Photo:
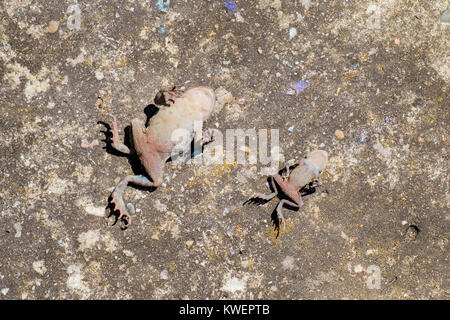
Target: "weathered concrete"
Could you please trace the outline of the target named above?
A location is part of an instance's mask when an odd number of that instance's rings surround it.
[[[440,16],[449,6],[449,1],[388,0],[384,1],[288,1],[282,0],[236,1],[238,13],[230,12],[220,0],[161,1],[117,1],[79,1],[80,19],[78,29],[74,1],[0,1],[0,128],[0,299],[250,298],[285,299],[351,298],[446,299],[450,296],[448,151],[449,137],[450,26],[440,22]],[[153,192],[128,187],[123,196],[137,208],[131,227],[124,232],[103,216],[108,197],[120,178],[132,172],[129,161],[104,151],[104,127],[96,122],[108,120],[107,111],[115,112],[122,130],[134,116],[145,118],[144,110],[161,87],[173,83],[186,86],[207,85],[217,89],[220,106],[206,126],[222,129],[231,128],[279,129],[282,160],[297,159],[319,146],[330,154],[330,163],[322,178],[326,191],[305,197],[305,204],[298,212],[285,209],[287,227],[277,238],[270,221],[275,202],[260,206],[241,206],[254,192],[268,192],[261,165],[167,166],[164,185]],[[308,82],[302,93],[295,96],[285,94],[291,84],[298,81]],[[378,269],[381,277],[378,287],[375,280]]]

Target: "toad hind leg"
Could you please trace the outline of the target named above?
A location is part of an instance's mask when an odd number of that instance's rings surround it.
[[[115,206],[114,210],[119,211],[119,216],[117,220],[123,219],[126,223],[126,228],[131,222],[131,217],[128,212],[123,200],[122,194],[125,188],[127,187],[128,183],[133,183],[140,186],[149,187],[155,186],[155,183],[151,181],[146,177],[142,175],[128,175],[120,181],[118,185],[115,188],[111,196],[111,201]]]
[[[281,220],[283,224],[283,227],[285,230],[286,226],[285,219],[282,212],[282,208],[284,204],[297,208],[300,208],[303,204],[303,202],[297,203],[294,202],[289,200],[283,199],[278,204],[276,208],[277,215],[279,220]]]

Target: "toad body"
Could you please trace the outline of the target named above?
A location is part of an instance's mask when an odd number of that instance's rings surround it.
[[[284,175],[277,174],[270,176],[271,185],[274,192],[270,194],[262,194],[258,193],[254,195],[252,199],[260,199],[267,202],[279,194],[277,185],[288,198],[289,199],[282,199],[278,204],[276,208],[278,219],[286,223],[282,213],[282,207],[286,204],[295,208],[300,208],[303,204],[302,196],[300,190],[307,185],[311,183],[311,187],[317,187],[319,184],[318,178],[320,172],[324,170],[328,162],[328,155],[326,151],[320,150],[315,150],[308,154],[306,158],[302,159],[297,166],[291,172],[288,165],[286,165],[286,171]]]
[[[120,142],[115,115],[112,117],[111,129],[112,133],[111,144],[112,148],[124,154],[137,156],[149,177],[142,175],[129,175],[123,178],[115,188],[111,196],[111,202],[119,213],[118,220],[123,219],[128,227],[130,223],[130,216],[124,203],[122,193],[129,183],[145,187],[158,187],[163,182],[163,174],[166,161],[171,157],[175,147],[179,147],[180,142],[173,137],[176,132],[184,134],[185,148],[189,148],[195,133],[195,124],[204,121],[209,118],[213,111],[215,104],[215,95],[213,89],[206,87],[195,87],[185,91],[174,89],[160,92],[158,96],[163,98],[167,107],[162,108],[151,118],[147,127],[142,119],[135,118],[130,122],[132,144],[131,148]],[[201,144],[207,143],[213,139],[212,131],[207,131],[203,136]]]

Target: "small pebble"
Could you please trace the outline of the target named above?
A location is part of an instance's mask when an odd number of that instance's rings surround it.
[[[441,24],[442,23],[445,23],[450,24],[450,10],[445,10],[440,19]]]
[[[98,97],[95,104],[97,108],[100,108],[103,104],[103,99],[100,97]]]
[[[59,22],[57,21],[51,20],[53,21],[50,21],[48,26],[47,28],[47,32],[51,33],[55,33],[58,29],[59,25]]]
[[[133,204],[131,203],[127,203],[126,206],[131,214],[135,214],[136,212],[136,210]]]
[[[241,97],[238,101],[238,104],[242,105],[246,103],[246,99],[242,98]]]
[[[293,27],[289,29],[289,40],[292,40],[297,34],[297,29]]]
[[[337,139],[341,140],[344,139],[344,135],[343,131],[342,131],[338,129],[335,131],[335,137],[336,135]]]
[[[287,96],[288,95],[296,95],[297,93],[294,89],[290,88],[286,91]]]
[[[354,268],[354,272],[359,273],[363,271],[364,270],[362,266],[359,264],[357,265],[355,265]]]
[[[168,280],[168,272],[165,268],[164,270],[162,270],[160,274],[160,278],[163,280]]]
[[[101,80],[105,77],[104,76],[103,72],[100,71],[96,71],[95,74],[95,76],[97,80]]]
[[[88,148],[90,145],[87,139],[82,139],[81,143],[81,147],[84,148]]]
[[[194,244],[194,240],[190,239],[192,240],[185,241],[187,242],[185,243],[187,248],[189,249],[192,248],[193,244]]]

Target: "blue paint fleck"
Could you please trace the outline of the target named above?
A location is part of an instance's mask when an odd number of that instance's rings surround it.
[[[226,8],[234,13],[235,13],[239,10],[237,10],[237,6],[235,2],[232,0],[226,0],[224,4],[224,5]]]
[[[357,69],[359,66],[357,62],[356,64],[352,64],[352,69]]]
[[[308,85],[308,83],[304,81],[300,81],[296,83],[295,82],[294,88],[297,93],[300,93],[304,91],[304,90]]]
[[[290,126],[288,129],[288,131],[292,133],[294,129],[294,126]]]
[[[10,49],[10,45],[8,44],[7,44],[3,46],[4,51],[6,52]]]
[[[165,34],[165,29],[166,28],[162,27],[158,30],[158,33],[162,35],[163,34]]]
[[[286,91],[286,94],[291,95],[297,95],[303,92],[308,85],[309,84],[305,81],[300,81],[296,83],[290,88]]]
[[[283,61],[284,64],[290,68],[292,68],[292,64],[288,61],[284,60],[286,61]]]
[[[164,0],[158,0],[156,4],[156,7],[162,12],[167,13],[168,11],[166,7],[168,7],[170,4],[170,0],[162,1]]]

